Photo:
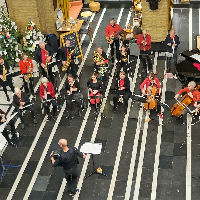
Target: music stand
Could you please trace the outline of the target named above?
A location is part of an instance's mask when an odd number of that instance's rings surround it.
[[[99,155],[101,152],[102,147],[102,143],[97,143],[87,142],[85,143],[81,146],[80,151],[87,154],[91,154],[93,166],[93,171],[84,178],[85,179],[89,177],[94,174],[102,175],[107,177],[107,175],[105,174],[100,166],[97,168],[95,168],[94,155]]]

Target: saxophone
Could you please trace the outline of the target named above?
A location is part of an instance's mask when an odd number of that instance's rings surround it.
[[[71,59],[73,52],[74,54],[74,50],[70,50],[72,51],[70,52],[66,61],[66,63],[63,67],[62,65],[62,71],[65,72],[68,68],[72,60],[72,57]]]
[[[6,80],[6,69],[4,64],[3,66],[3,82],[7,81]]]
[[[105,60],[102,55],[101,55],[96,51],[94,51],[93,58],[94,62],[96,63],[97,62],[101,62]],[[104,67],[107,65],[105,63],[98,66]]]
[[[24,76],[25,83],[26,81],[27,83],[32,76],[32,73],[30,68],[31,64],[29,61],[29,65],[26,76]]]

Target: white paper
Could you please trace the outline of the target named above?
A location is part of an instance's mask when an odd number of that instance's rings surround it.
[[[96,155],[101,153],[102,145],[102,143],[95,143],[87,142],[83,144],[80,149],[81,152],[91,154],[96,154]]]
[[[199,54],[195,54],[189,57],[193,58],[199,62],[200,62],[200,55]]]

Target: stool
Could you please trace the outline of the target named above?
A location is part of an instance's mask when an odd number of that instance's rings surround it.
[[[91,2],[89,5],[90,10],[93,12],[99,12],[100,10],[100,3],[98,2]]]

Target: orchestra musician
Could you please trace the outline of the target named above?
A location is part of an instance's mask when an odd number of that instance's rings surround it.
[[[159,96],[160,91],[161,87],[161,85],[158,78],[157,78],[155,73],[151,72],[147,75],[149,76],[144,80],[140,86],[140,89],[143,95],[148,97],[149,94],[150,96],[149,92],[150,86],[152,90],[153,85],[154,86],[157,88],[156,92],[157,93],[153,95]],[[155,102],[157,103],[156,106],[159,118],[163,118],[162,114],[161,113],[161,106],[159,102],[157,101]],[[154,100],[156,99],[151,99]]]
[[[63,71],[66,71],[67,74],[72,74],[72,75],[75,79],[77,76],[77,65],[75,64],[75,60],[76,56],[75,55],[74,50],[71,46],[70,40],[66,40],[65,43],[65,47],[62,47],[61,50],[61,56],[63,68],[62,66]]]
[[[176,94],[174,98],[177,100],[180,95],[184,93],[188,93],[187,94],[192,100],[192,101],[187,107],[192,111],[196,110],[196,109],[198,105],[199,100],[200,102],[200,93],[198,89],[196,87],[196,83],[193,81],[192,81],[188,83],[188,86],[183,89],[182,89]],[[182,124],[184,125],[186,124],[188,109],[184,109],[182,113]]]
[[[19,137],[19,133],[16,131],[13,119],[11,119],[8,124],[10,125],[11,135],[12,133],[12,138],[17,138]],[[13,143],[11,138],[10,140],[9,133],[6,127],[5,127],[2,133],[5,138],[7,141],[9,145],[14,146],[14,143]],[[7,121],[6,114],[3,110],[0,109],[0,125],[4,124]]]
[[[170,68],[171,68],[170,64],[171,62],[171,58],[173,58],[174,64],[176,67],[177,63],[177,53],[178,45],[180,44],[179,37],[176,35],[174,30],[172,29],[170,32],[170,34],[168,34],[165,40],[165,43],[167,47],[167,53],[168,51],[167,58],[167,72],[170,72]]]
[[[57,104],[55,95],[55,91],[52,83],[51,81],[50,83],[46,77],[44,77],[41,79],[40,92],[40,97],[44,107],[45,111],[48,116],[49,121],[51,117],[50,114],[50,106],[52,103],[53,109],[53,117],[56,117],[57,113]]]
[[[114,46],[115,44],[116,54],[117,56],[119,49],[119,34],[121,33],[122,29],[118,24],[116,24],[114,19],[113,17],[110,21],[110,24],[107,25],[105,30],[104,33],[107,38],[112,39],[113,39],[113,41],[111,45],[110,43],[111,51],[111,60],[113,64],[114,62]]]
[[[114,93],[113,100],[114,108],[113,106],[113,111],[116,111],[117,109],[117,103],[120,97],[121,96],[122,96],[124,104],[124,112],[126,113],[128,105],[128,100],[130,96],[130,81],[128,77],[126,75],[124,71],[121,71],[119,75],[119,79],[116,84],[115,89],[116,87],[116,92]]]
[[[147,62],[148,64],[148,70],[151,71],[152,69],[152,65],[151,60],[149,56],[151,53],[151,37],[147,32],[146,30],[143,30],[141,35],[140,33],[138,36],[137,43],[139,46],[140,50],[141,60],[146,74],[147,72]]]
[[[19,67],[22,75],[23,75],[23,80],[25,92],[27,94],[29,94],[29,89],[30,87],[30,91],[32,95],[34,95],[33,84],[33,64],[31,59],[29,58],[28,57],[24,52],[22,55],[22,58],[19,63]],[[29,83],[29,88],[28,86]]]
[[[19,88],[15,87],[15,93],[13,97],[13,106],[15,107],[15,111],[18,112],[18,115],[21,121],[21,128],[24,129],[24,121],[23,114],[22,114],[24,110],[30,110],[33,122],[34,123],[36,124],[37,122],[35,118],[34,110],[32,105],[29,99],[26,94],[27,93],[22,92]]]
[[[39,46],[40,47],[36,49],[35,54],[35,59],[38,64],[39,64],[43,78],[44,77],[50,78],[51,81],[54,85],[55,81],[54,76],[52,70],[52,65],[50,64],[52,57],[52,52],[51,48],[47,45],[46,46],[45,42],[40,42]]]
[[[90,104],[96,108],[95,106],[99,107],[100,101],[100,99],[102,96],[104,88],[101,80],[98,79],[98,75],[97,73],[93,73],[90,79],[88,80],[87,85],[89,89]]]
[[[9,75],[9,64],[5,61],[3,57],[0,57],[0,86],[2,86],[8,102],[9,100],[10,102],[10,99],[8,95],[6,85],[7,87],[8,85],[14,94],[14,87],[13,85],[11,76],[7,75],[8,73]]]
[[[80,91],[80,85],[77,79],[76,81],[73,76],[70,73],[67,78],[67,80],[65,84],[66,94],[67,92],[66,97],[66,102],[68,106],[70,111],[69,118],[73,117],[72,116],[72,102],[73,100],[77,103],[79,108],[80,108],[79,111],[79,115],[80,113],[80,109],[84,107],[83,102],[83,96],[81,92]]]
[[[125,73],[127,73],[128,63],[128,51],[126,46],[124,45],[122,45],[121,50],[120,49],[119,53],[117,57],[119,66],[118,64],[118,71],[117,75],[119,75],[119,73],[122,69]]]

